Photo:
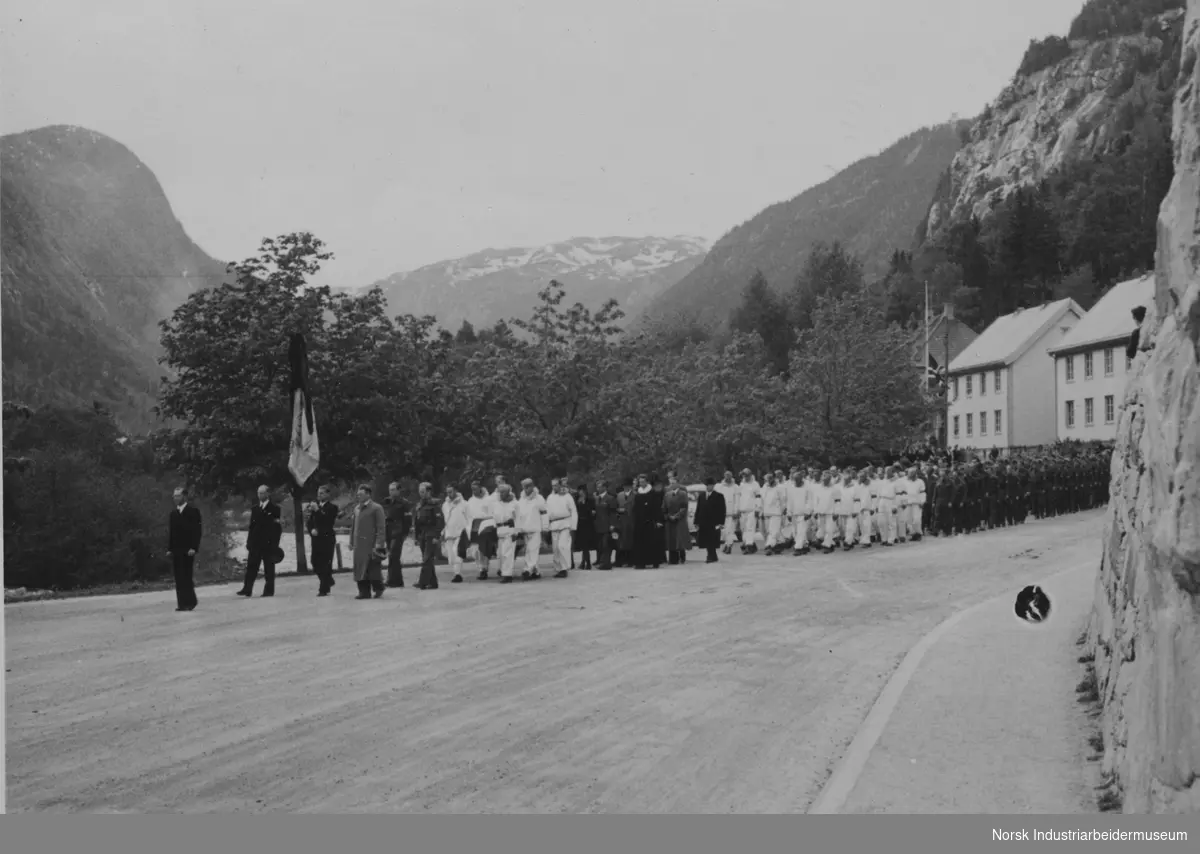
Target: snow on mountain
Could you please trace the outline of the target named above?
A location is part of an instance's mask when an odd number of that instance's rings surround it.
[[[457,259],[432,264],[410,272],[397,273],[370,286],[383,288],[391,314],[435,315],[443,327],[455,331],[465,319],[477,328],[492,326],[497,320],[530,316],[538,291],[554,278],[565,286],[567,303],[580,302],[594,310],[610,299],[616,299],[628,319],[638,314],[654,298],[688,274],[702,261],[711,244],[700,237],[582,238],[527,248],[488,249]]]

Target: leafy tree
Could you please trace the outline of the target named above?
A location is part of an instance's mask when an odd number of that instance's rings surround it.
[[[831,244],[818,243],[811,250],[789,296],[789,314],[792,326],[801,331],[810,328],[813,321],[813,313],[820,297],[827,296],[836,298],[842,295],[863,290],[864,278],[862,263],[837,240]]]
[[[156,438],[161,460],[177,467],[200,489],[216,496],[250,492],[258,483],[287,484],[294,508],[299,570],[306,571],[303,543],[302,494],[286,468],[291,431],[291,406],[287,352],[290,335],[303,332],[309,346],[310,388],[317,417],[321,469],[311,482],[349,481],[368,476],[371,468],[395,453],[410,453],[411,414],[396,402],[421,397],[415,388],[423,378],[404,369],[425,340],[396,327],[387,317],[381,291],[356,296],[306,284],[332,254],[310,233],[296,233],[263,240],[259,254],[229,268],[236,282],[195,293],[162,324],[164,359],[177,376],[164,380],[158,413],[185,422],[180,430],[160,431]]]
[[[474,327],[468,320],[464,319],[458,331],[455,336],[456,343],[466,345],[476,344],[478,340]]]
[[[792,344],[793,336],[785,303],[772,291],[762,271],[756,271],[744,291],[741,305],[731,314],[730,326],[733,331],[743,334],[757,334],[761,339],[777,372],[786,371],[788,355]]]
[[[915,365],[912,333],[894,324],[886,324],[883,312],[862,292],[835,297],[821,296],[814,310],[812,327],[801,333],[782,404],[804,418],[795,427],[810,445],[829,458],[858,458],[883,454],[898,448],[927,428],[936,409],[936,401],[923,395],[921,369]]]

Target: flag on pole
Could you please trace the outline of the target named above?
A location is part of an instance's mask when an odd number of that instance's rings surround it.
[[[303,485],[319,466],[319,447],[314,412],[308,388],[308,364],[306,343],[302,334],[293,334],[289,347],[289,360],[291,371],[290,389],[293,407],[292,429],[288,467],[299,486]]]
[[[932,353],[929,353],[927,357],[926,381],[927,385],[938,386],[944,386],[946,382],[945,372],[939,365]]]

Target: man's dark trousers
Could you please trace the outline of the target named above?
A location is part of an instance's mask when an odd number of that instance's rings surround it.
[[[182,610],[192,610],[197,606],[198,601],[194,585],[193,571],[194,567],[194,555],[189,555],[185,552],[180,552],[172,555],[174,576],[177,598],[177,607]]]

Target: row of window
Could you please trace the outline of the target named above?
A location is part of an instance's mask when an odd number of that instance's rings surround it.
[[[1115,402],[1114,395],[1105,395],[1104,400],[1104,424],[1112,424],[1115,419]],[[1074,400],[1067,400],[1065,404],[1065,427],[1070,428],[1076,427],[1076,405]],[[1084,403],[1084,418],[1085,426],[1092,426],[1094,422],[1094,398],[1085,398]]]
[[[998,409],[993,411],[993,435],[1002,435],[1002,410]],[[987,412],[979,412],[979,436],[988,436],[988,425]],[[965,414],[966,436],[973,437],[974,421],[974,413]],[[953,418],[953,435],[957,438],[960,434],[960,416],[956,415]]]
[[[1103,352],[1104,376],[1110,376],[1114,375],[1114,364],[1115,360],[1113,348],[1107,348]],[[1084,380],[1091,380],[1094,375],[1094,352],[1083,353],[1084,361]],[[1075,382],[1075,355],[1065,357],[1066,382]],[[1133,361],[1127,357],[1125,361],[1125,369],[1127,373]]]
[[[997,369],[992,372],[994,392],[998,394],[1002,391],[1002,369]],[[987,393],[987,373],[981,372],[978,377],[979,394],[984,397]],[[971,397],[973,393],[973,381],[976,375],[967,375],[962,379],[965,379],[965,392],[967,397]],[[954,377],[953,382],[953,397],[956,401],[959,396],[959,377]]]

